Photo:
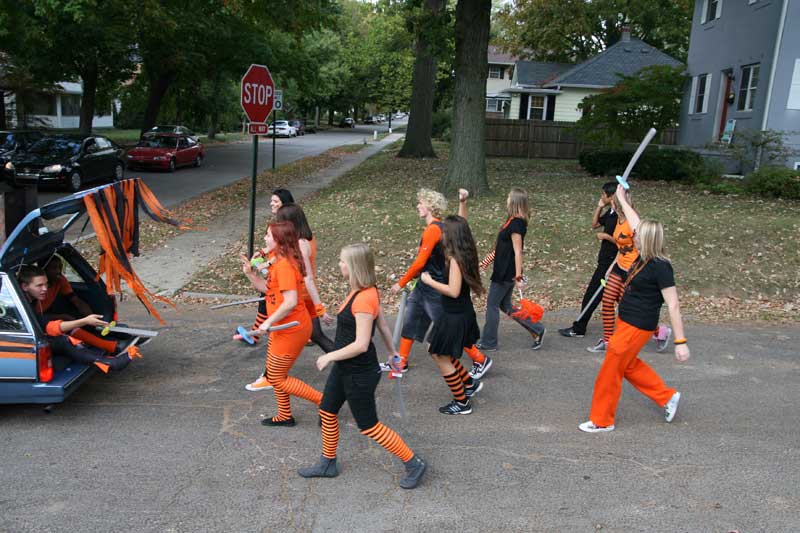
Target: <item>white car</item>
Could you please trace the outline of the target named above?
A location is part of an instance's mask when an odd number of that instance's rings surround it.
[[[269,125],[268,136],[297,137],[297,132],[295,128],[289,124],[289,122],[285,120],[278,120]]]

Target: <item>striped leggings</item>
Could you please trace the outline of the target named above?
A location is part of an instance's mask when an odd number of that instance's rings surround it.
[[[323,395],[318,391],[304,382],[294,377],[287,375],[299,354],[294,356],[274,354],[269,350],[267,360],[267,377],[273,388],[279,413],[274,417],[273,421],[282,421],[290,419],[292,415],[290,400],[290,396],[296,396],[307,400],[319,406]]]
[[[603,291],[602,300],[603,339],[607,344],[615,330],[616,316],[616,307],[622,297],[624,284],[626,276],[620,275],[616,268],[612,270],[608,277],[606,285]]]

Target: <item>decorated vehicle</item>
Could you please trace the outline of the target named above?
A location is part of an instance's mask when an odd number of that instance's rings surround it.
[[[181,134],[165,133],[146,135],[142,137],[136,147],[129,150],[126,156],[128,168],[135,168],[139,167],[156,168],[172,172],[179,167],[186,166],[200,167],[205,156],[205,150],[203,145],[190,136]]]

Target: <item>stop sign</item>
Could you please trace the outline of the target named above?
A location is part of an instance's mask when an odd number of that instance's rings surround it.
[[[255,123],[265,123],[274,106],[274,83],[268,68],[263,65],[252,64],[242,78],[241,83],[241,105],[250,122]]]

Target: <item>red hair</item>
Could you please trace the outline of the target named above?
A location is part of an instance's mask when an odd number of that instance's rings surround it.
[[[306,275],[304,264],[298,242],[299,237],[294,225],[288,221],[271,222],[268,226],[268,231],[272,231],[272,236],[276,246],[274,251],[277,256],[285,257],[295,264],[303,277],[307,276]]]

